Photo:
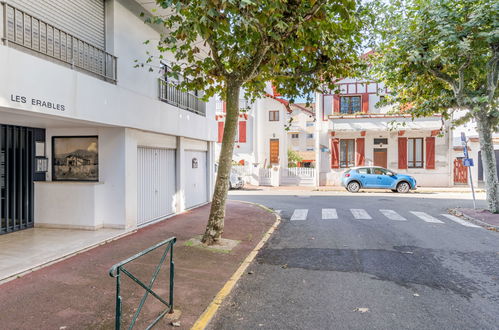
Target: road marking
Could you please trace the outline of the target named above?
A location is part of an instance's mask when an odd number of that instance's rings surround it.
[[[370,215],[363,209],[350,209],[350,210],[353,215],[355,219],[372,219]]]
[[[322,218],[323,220],[338,219],[338,217],[336,209],[322,209]]]
[[[462,219],[452,215],[448,214],[440,214],[443,216],[455,222],[464,226],[476,228],[482,228],[482,227],[466,221]]]
[[[431,216],[424,212],[422,212],[410,211],[410,212],[424,221],[430,223],[443,223],[441,224],[445,223]]]
[[[308,212],[308,209],[295,209],[290,219],[292,221],[302,220],[306,220]]]
[[[391,220],[406,221],[406,219],[395,211],[393,210],[383,209],[378,210],[384,215]]]

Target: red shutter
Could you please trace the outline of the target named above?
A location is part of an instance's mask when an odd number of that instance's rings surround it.
[[[427,137],[426,140],[426,169],[435,169],[435,137]]]
[[[333,98],[333,113],[340,113],[340,96],[338,95],[334,95]]]
[[[239,142],[244,143],[246,142],[246,121],[240,121],[239,124]]]
[[[403,137],[399,137],[398,140],[398,169],[407,169],[407,138]]]
[[[369,94],[367,93],[363,93],[361,97],[362,101],[362,112],[364,113],[368,113],[369,111]]]
[[[218,143],[221,143],[223,139],[224,127],[224,122],[218,122]]]
[[[364,166],[365,164],[365,139],[363,138],[357,138],[356,141],[356,166]]]
[[[339,168],[339,139],[332,139],[331,142],[331,168]]]
[[[226,103],[227,102],[223,101],[223,112],[226,113]]]

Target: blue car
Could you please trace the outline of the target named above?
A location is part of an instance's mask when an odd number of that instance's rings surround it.
[[[343,173],[341,180],[341,184],[350,192],[357,192],[361,189],[377,188],[378,189],[391,189],[393,192],[406,193],[417,188],[416,180],[412,176],[403,174],[398,174],[390,170],[380,167],[373,166],[375,167],[355,167],[350,169]]]

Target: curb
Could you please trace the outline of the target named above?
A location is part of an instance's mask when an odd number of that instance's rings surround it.
[[[462,218],[472,223],[474,223],[483,227],[485,227],[485,229],[498,231],[499,230],[499,226],[496,226],[485,222],[470,216],[466,215],[457,209],[449,209],[448,212],[449,213]]]
[[[222,288],[191,328],[191,330],[202,330],[206,328],[218,310],[224,300],[232,290],[245,271],[254,259],[263,246],[269,239],[281,221],[281,217],[272,210],[260,204],[243,201],[236,201],[257,206],[275,215],[276,219],[274,223],[264,235],[260,241],[244,260],[235,272]]]

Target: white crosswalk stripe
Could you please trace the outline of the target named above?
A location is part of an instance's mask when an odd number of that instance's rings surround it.
[[[295,209],[290,219],[291,221],[306,220],[308,213],[308,209]]]
[[[445,223],[441,221],[432,216],[431,216],[424,212],[410,211],[411,213],[419,218],[424,221],[430,223],[438,223],[443,224]]]
[[[448,214],[440,214],[443,216],[457,223],[467,227],[479,228],[483,228],[482,227],[466,221],[462,219],[452,215]]]
[[[322,209],[322,218],[323,220],[338,219],[338,217],[336,209]]]
[[[389,219],[391,220],[404,221],[407,219],[405,218],[395,211],[393,210],[383,209],[378,210]]]
[[[372,219],[370,215],[363,209],[350,209],[351,212],[355,219]]]

